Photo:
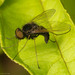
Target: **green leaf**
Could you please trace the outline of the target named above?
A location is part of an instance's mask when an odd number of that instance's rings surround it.
[[[0,44],[0,56],[3,52],[3,50],[1,48],[1,42]]]
[[[26,45],[23,49],[18,55],[15,59],[14,62],[16,62],[22,66],[30,72],[30,74],[37,75],[75,75],[75,45],[74,47],[75,41],[75,28],[73,23],[67,12],[66,12],[61,3],[59,0],[6,0],[2,6],[0,7],[1,19],[1,27],[1,45],[6,48],[2,50],[7,54],[7,55],[12,61],[15,56],[23,46],[24,46],[27,39],[26,38],[20,41],[17,40],[19,39],[14,38],[9,40],[5,38],[10,38],[14,37],[16,28],[22,28],[25,24],[29,23],[32,19],[42,12],[49,9],[55,9],[56,11],[56,12],[52,18],[51,17],[51,21],[58,21],[65,22],[71,25],[71,31],[69,33],[62,35],[56,36],[55,34],[54,37],[56,42],[54,43],[49,40],[50,41],[46,44],[44,40],[44,37],[42,36],[37,37],[35,41],[36,43],[36,48],[38,56],[38,61],[40,68],[41,69],[38,69],[36,60],[35,49],[34,40],[30,39],[30,41],[29,39]],[[51,39],[53,39],[52,34],[51,35]]]
[[[6,0],[0,0],[0,7],[4,2]]]
[[[4,53],[3,52],[1,46],[1,14],[0,16],[0,54]]]

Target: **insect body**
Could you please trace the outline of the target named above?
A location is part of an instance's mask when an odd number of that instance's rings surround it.
[[[49,32],[47,32],[47,29],[42,26],[40,26],[34,23],[29,23],[31,24],[27,24],[23,26],[22,30],[18,28],[17,28],[15,32],[16,36],[16,38],[20,39],[24,39],[26,37],[28,39],[33,39],[40,35],[43,35],[45,39],[46,44],[47,43],[49,39]],[[40,32],[44,30],[45,30],[45,32]],[[38,31],[39,31],[39,32],[38,33]]]

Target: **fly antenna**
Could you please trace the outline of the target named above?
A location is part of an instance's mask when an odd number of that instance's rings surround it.
[[[27,39],[24,45],[20,50],[15,56],[13,59],[14,60],[18,54],[22,51],[22,49],[26,46],[28,39]]]
[[[38,59],[36,47],[35,39],[34,37],[34,41],[35,49],[36,59],[38,68],[40,69],[38,61]]]

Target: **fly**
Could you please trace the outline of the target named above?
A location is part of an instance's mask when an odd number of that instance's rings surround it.
[[[16,38],[20,40],[26,38],[27,38],[27,40],[25,44],[22,48],[16,55],[13,59],[13,61],[16,57],[22,50],[26,45],[26,44],[29,39],[33,39],[34,40],[35,48],[36,57],[38,68],[40,68],[38,61],[37,53],[35,39],[36,38],[40,35],[44,36],[45,43],[49,43],[48,42],[50,38],[50,36],[49,32],[55,34],[56,35],[68,33],[71,29],[71,26],[69,24],[62,22],[50,22],[49,20],[54,14],[56,10],[54,9],[51,9],[47,10],[43,12],[37,16],[33,19],[32,20],[30,23],[25,24],[22,28],[23,29],[18,28],[15,30],[15,34]]]
[[[46,44],[47,43],[49,39],[49,33],[46,28],[45,28],[42,26],[40,26],[32,22],[33,23],[29,23],[23,26],[22,30],[19,28],[17,28],[15,32],[16,38],[20,39],[20,40],[25,38],[26,37],[28,39],[34,39],[40,35],[43,35],[45,39]]]

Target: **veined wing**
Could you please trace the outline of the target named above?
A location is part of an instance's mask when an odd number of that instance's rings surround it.
[[[52,28],[47,30],[50,30],[53,34],[57,34],[58,35],[67,33],[71,30],[71,26],[68,24],[64,22],[60,22],[56,21],[58,22],[55,21],[54,22],[50,22],[51,27]]]
[[[43,12],[34,18],[32,21],[33,22],[38,25],[41,26],[45,27],[47,30],[43,29],[44,30],[36,30],[31,33],[37,33],[50,32],[54,34],[63,34],[69,32],[71,30],[71,26],[69,24],[62,22],[57,22],[53,21],[55,22],[50,22],[48,21],[54,14],[56,10],[54,9],[51,9],[47,10]]]
[[[43,12],[34,18],[32,21],[33,22],[38,25],[41,26],[46,27],[44,28],[49,27],[50,27],[50,25],[48,21],[54,14],[56,10],[54,9],[50,9],[48,10],[47,10]]]
[[[55,22],[50,22],[51,28],[48,28],[47,30],[45,29],[44,29],[40,30],[42,29],[38,30],[32,31],[32,33],[41,33],[50,32],[56,35],[59,35],[67,33],[71,30],[71,26],[69,24],[62,22],[57,22],[53,21]]]

